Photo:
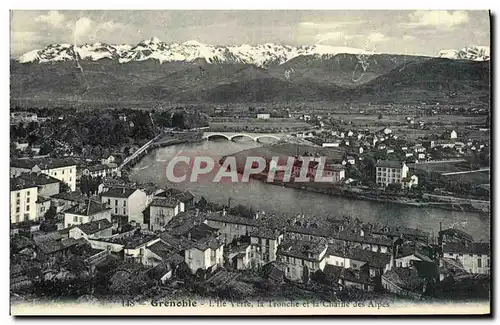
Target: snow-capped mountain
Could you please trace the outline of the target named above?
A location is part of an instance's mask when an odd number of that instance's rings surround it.
[[[87,44],[82,46],[74,46],[70,44],[56,44],[50,45],[43,49],[34,50],[24,54],[17,58],[18,63],[40,63],[75,60],[75,52],[80,60],[90,60],[95,61],[106,58],[123,63],[153,59],[162,62],[193,62],[201,59],[208,63],[236,63],[253,64],[261,67],[273,64],[281,64],[301,55],[330,56],[342,53],[359,54],[375,54],[358,48],[326,46],[328,45],[294,46],[278,45],[270,43],[256,45],[220,46],[204,44],[197,41],[188,41],[180,44],[176,43],[164,43],[155,37],[141,42],[134,46],[128,45],[113,45],[102,43]]]
[[[482,61],[490,61],[490,46],[470,46],[457,50],[443,50],[439,52],[439,57],[443,58],[463,60]]]

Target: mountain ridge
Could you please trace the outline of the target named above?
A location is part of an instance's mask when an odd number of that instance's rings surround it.
[[[294,46],[269,43],[253,45],[233,45],[227,46],[206,44],[196,41],[189,41],[181,43],[165,43],[154,37],[140,42],[134,45],[128,44],[111,44],[100,42],[78,46],[70,44],[51,44],[44,48],[30,51],[19,56],[16,61],[20,63],[50,63],[75,60],[98,61],[105,59],[116,61],[120,63],[141,62],[149,60],[155,60],[161,63],[170,62],[180,62],[193,63],[202,62],[210,64],[225,64],[230,63],[251,64],[261,67],[266,67],[282,65],[298,57],[312,57],[318,59],[329,59],[339,54],[350,54],[358,56],[360,59],[377,55],[386,55],[401,56],[402,54],[372,52],[357,48],[322,45],[312,45]],[[443,50],[437,56],[461,59],[484,60],[489,60],[489,47],[470,47],[458,50]],[[406,55],[413,57],[424,57],[420,55]]]

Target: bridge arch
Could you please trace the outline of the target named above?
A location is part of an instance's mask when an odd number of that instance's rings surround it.
[[[266,134],[268,135],[261,135],[254,138],[254,142],[255,141],[260,143],[260,140],[264,138],[269,138],[273,139],[277,141],[281,140],[281,138],[277,136],[270,134]]]
[[[237,138],[245,138],[245,137],[250,139],[254,141],[257,141],[256,138],[252,137],[251,135],[247,134],[239,133],[241,134],[236,134],[231,137],[230,138],[231,142],[232,141]]]
[[[221,137],[226,139],[230,141],[232,140],[232,137],[222,133],[211,133],[213,134],[209,134],[204,137],[208,140],[212,138],[214,138]]]

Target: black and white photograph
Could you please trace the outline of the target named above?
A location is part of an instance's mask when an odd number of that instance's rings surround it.
[[[10,312],[12,316],[37,315],[228,315],[251,316],[333,315],[491,315],[492,221],[490,165],[492,124],[490,48],[492,12],[481,10],[51,10],[10,10],[9,60]]]

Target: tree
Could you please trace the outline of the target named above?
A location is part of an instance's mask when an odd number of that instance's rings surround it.
[[[67,183],[63,181],[61,181],[60,184],[60,192],[71,192],[71,189]]]

